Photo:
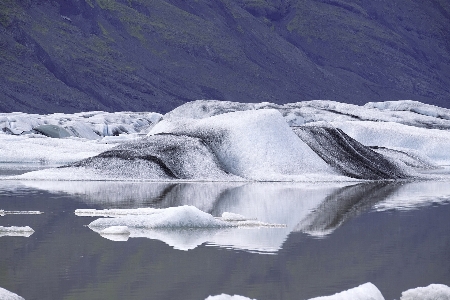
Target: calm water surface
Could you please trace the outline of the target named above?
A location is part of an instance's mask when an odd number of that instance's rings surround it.
[[[3,180],[0,184],[0,211],[42,211],[40,215],[6,215],[0,217],[0,226],[30,226],[36,231],[30,236],[0,236],[0,286],[28,299],[205,299],[208,295],[237,294],[256,299],[304,299],[331,294],[369,282],[375,284],[387,299],[399,299],[402,291],[435,283],[450,284],[450,182],[335,184],[254,183],[174,183],[68,182],[22,182]],[[86,227],[96,218],[75,216],[74,210],[82,208],[126,208],[149,207],[163,208],[181,205],[193,205],[215,216],[227,211],[241,214],[266,222],[287,224],[285,228],[270,228],[221,230],[143,231],[119,242],[106,238]]]

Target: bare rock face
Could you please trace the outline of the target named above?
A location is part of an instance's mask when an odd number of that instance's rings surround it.
[[[332,0],[326,1],[267,0],[195,1],[173,0],[141,1],[59,0],[24,1],[8,0],[0,2],[0,94],[0,112],[20,111],[37,113],[89,111],[94,110],[117,111],[121,110],[166,112],[188,101],[199,99],[215,99],[232,101],[284,103],[315,99],[327,99],[356,104],[397,99],[410,99],[449,108],[450,90],[450,3],[444,0],[426,2],[418,0],[408,1]]]

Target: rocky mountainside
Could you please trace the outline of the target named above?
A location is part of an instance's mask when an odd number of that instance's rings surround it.
[[[450,2],[446,0],[378,0],[173,0],[1,0],[0,8],[0,112],[20,111],[38,113],[63,112],[67,113],[91,110],[117,111],[121,110],[166,112],[185,102],[197,99],[216,99],[232,101],[284,103],[315,99],[328,99],[343,102],[361,104],[371,101],[410,99],[450,108]]]

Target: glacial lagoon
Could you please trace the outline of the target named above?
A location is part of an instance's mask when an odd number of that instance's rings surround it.
[[[0,185],[0,209],[5,212],[0,218],[0,226],[29,226],[35,230],[32,234],[0,235],[0,286],[29,300],[38,299],[204,299],[210,295],[235,294],[257,299],[304,299],[333,294],[371,281],[387,299],[399,299],[402,291],[435,283],[450,285],[450,185],[448,181],[319,183],[181,182],[129,182],[25,181],[1,180]],[[260,221],[286,225],[282,227],[266,228],[163,229],[146,229],[120,237],[103,236],[86,226],[99,217],[76,216],[75,209],[166,208],[183,205],[191,205],[216,217],[225,212],[240,214]],[[35,210],[42,214],[25,214]],[[8,211],[24,212],[7,214]]]

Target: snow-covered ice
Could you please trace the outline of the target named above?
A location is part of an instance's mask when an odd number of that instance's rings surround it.
[[[24,298],[12,292],[0,287],[0,299],[3,300],[24,300]]]
[[[400,300],[419,300],[417,299],[424,300],[446,300],[450,299],[450,287],[442,284],[431,284],[426,287],[421,287],[410,289],[406,291],[402,292]]]

